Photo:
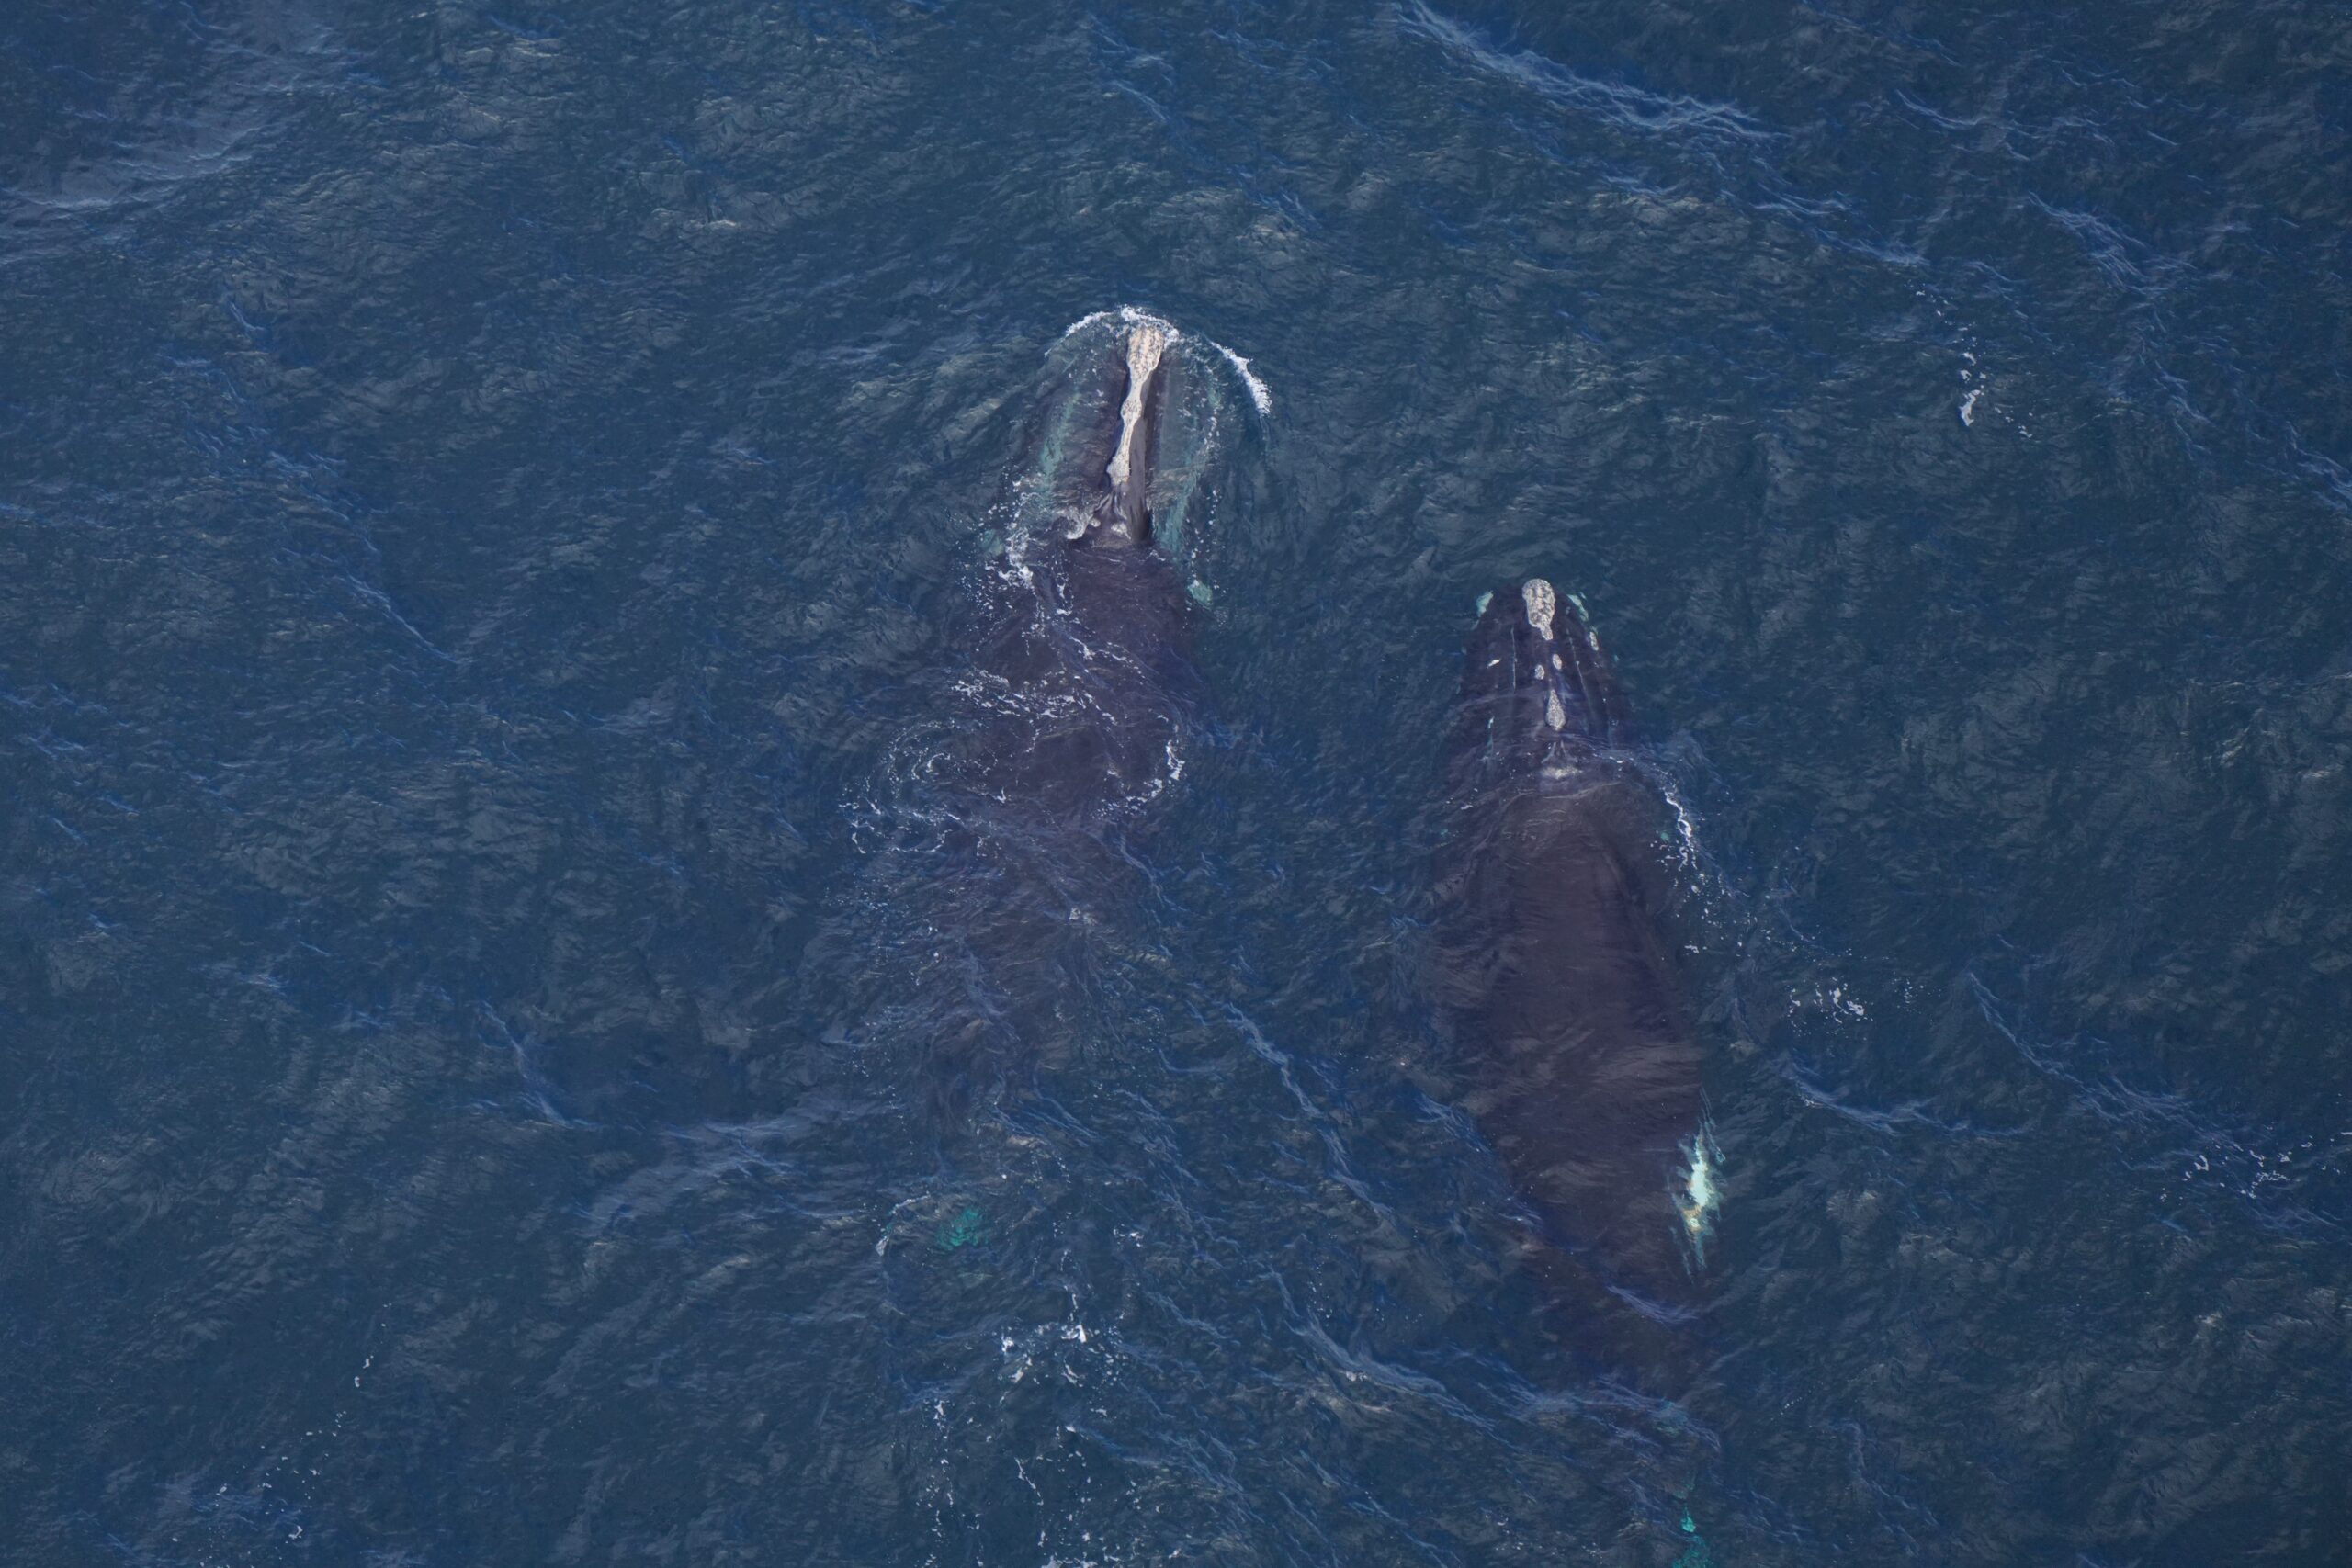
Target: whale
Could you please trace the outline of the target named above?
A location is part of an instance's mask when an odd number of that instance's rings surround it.
[[[1435,867],[1438,998],[1462,1100],[1537,1229],[1529,1262],[1544,1282],[1554,1329],[1639,1382],[1677,1376],[1711,1234],[1716,1155],[1707,1127],[1700,1043],[1683,1003],[1664,924],[1674,884],[1667,846],[1665,801],[1645,765],[1617,673],[1577,604],[1540,577],[1487,594],[1464,657],[1444,760],[1442,836]]]
[[[1201,690],[1190,657],[1200,608],[1169,541],[1160,538],[1154,496],[1168,410],[1185,394],[1173,330],[1153,318],[1140,317],[1096,352],[1079,354],[1048,400],[1032,487],[998,584],[998,604],[974,653],[978,690],[987,712],[960,751],[967,786],[1009,813],[1077,830],[1138,816],[1182,771],[1187,733],[1196,728]]]
[[[1094,320],[1051,352],[996,548],[978,574],[978,595],[934,720],[904,737],[894,773],[902,799],[870,892],[915,918],[921,978],[890,1007],[917,1016],[926,1055],[920,1089],[944,1131],[1064,1057],[1091,972],[1115,952],[1124,914],[1144,881],[1145,848],[1198,742],[1206,705],[1193,650],[1204,608],[1179,546],[1182,505],[1210,472],[1217,389],[1205,360],[1159,318],[1128,311]]]

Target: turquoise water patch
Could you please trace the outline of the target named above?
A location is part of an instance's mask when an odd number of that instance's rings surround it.
[[[944,1250],[956,1250],[978,1244],[985,1239],[985,1227],[981,1211],[975,1207],[967,1207],[940,1226],[935,1236],[936,1244]]]

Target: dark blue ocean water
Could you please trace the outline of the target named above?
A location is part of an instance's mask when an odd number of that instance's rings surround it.
[[[1270,6],[16,0],[0,14],[0,1551],[8,1563],[2086,1563],[2339,1562],[2352,1523],[2352,10],[2314,3]],[[1579,592],[1604,632],[1686,818],[1688,988],[1705,1039],[1724,1186],[1698,1387],[1679,1413],[1645,1407],[1533,1327],[1520,1205],[1475,1124],[1430,1091],[1425,908],[1437,739],[1476,593],[1533,571]],[[959,683],[1048,357],[1071,322],[1130,304],[1249,360],[1267,407],[1229,382],[1210,505],[1189,533],[1212,717],[1089,930],[1026,979],[1031,1060],[998,1062],[956,1118],[924,1101],[932,997],[995,985],[909,817],[923,738],[972,723]]]

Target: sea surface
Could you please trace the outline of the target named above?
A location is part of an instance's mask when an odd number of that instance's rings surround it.
[[[0,1551],[7,1564],[2084,1564],[2343,1563],[2352,1540],[2352,7],[2319,0],[1023,5],[868,0],[17,0],[0,13]],[[1427,913],[1439,737],[1478,595],[1538,572],[1579,595],[1608,641],[1679,818],[1679,945],[1723,1161],[1694,1387],[1662,1405],[1566,1349],[1527,1271],[1528,1214],[1475,1122],[1436,1090]],[[1198,585],[1199,728],[1148,828],[1091,846],[1119,869],[1036,964],[1011,963],[920,813],[926,745],[957,731],[1050,366],[1072,325],[1123,308],[1163,317],[1226,378],[1185,557]],[[937,1095],[939,998],[1019,995],[1004,1049]]]

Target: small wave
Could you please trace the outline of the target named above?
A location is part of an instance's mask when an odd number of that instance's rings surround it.
[[[1171,344],[1183,340],[1187,334],[1163,317],[1132,305],[1123,305],[1114,309],[1093,311],[1068,324],[1056,340],[1062,341],[1102,323],[1115,320],[1129,327],[1150,323],[1163,332]],[[1272,400],[1270,388],[1253,369],[1251,360],[1213,338],[1201,340],[1221,355],[1238,375],[1261,417],[1270,414]]]
[[[1123,307],[1116,310],[1098,310],[1074,321],[1064,328],[1057,340],[1065,340],[1091,327],[1116,317],[1123,318],[1129,308]]]
[[[1423,37],[1470,64],[1518,83],[1549,100],[1644,133],[1697,130],[1752,141],[1763,140],[1770,133],[1753,118],[1734,107],[1682,96],[1654,93],[1625,84],[1587,77],[1532,50],[1506,52],[1485,41],[1464,26],[1434,11],[1422,0],[1413,0],[1396,13],[1402,31]]]
[[[2290,1184],[2294,1153],[2314,1151],[2317,1140],[2305,1138],[2298,1147],[2279,1148],[2278,1137],[2240,1131],[2199,1111],[2188,1096],[2176,1090],[2133,1085],[2114,1072],[2079,1071],[2055,1052],[2029,1039],[2023,1025],[2008,1016],[1989,985],[1972,971],[1963,976],[1983,1018],[2030,1066],[2061,1087],[2083,1111],[2113,1128],[2129,1130],[2165,1145],[2161,1159],[2184,1159],[2176,1179],[2188,1180],[2212,1173],[2217,1167],[2239,1198],[2277,1210],[2292,1208],[2299,1221],[2339,1234],[2346,1222],[2342,1213],[2323,1213],[2293,1202],[2274,1189]],[[2323,1154],[2296,1175],[2331,1164],[2330,1154]]]
[[[2097,212],[2059,206],[2030,193],[2025,200],[2081,245],[2085,257],[2118,288],[2137,298],[2154,302],[2192,273],[2190,265],[2162,251]]]
[[[1272,400],[1270,389],[1252,369],[1250,360],[1219,343],[1210,339],[1211,344],[1227,360],[1241,378],[1250,396],[1253,404],[1261,417],[1270,414]]]

